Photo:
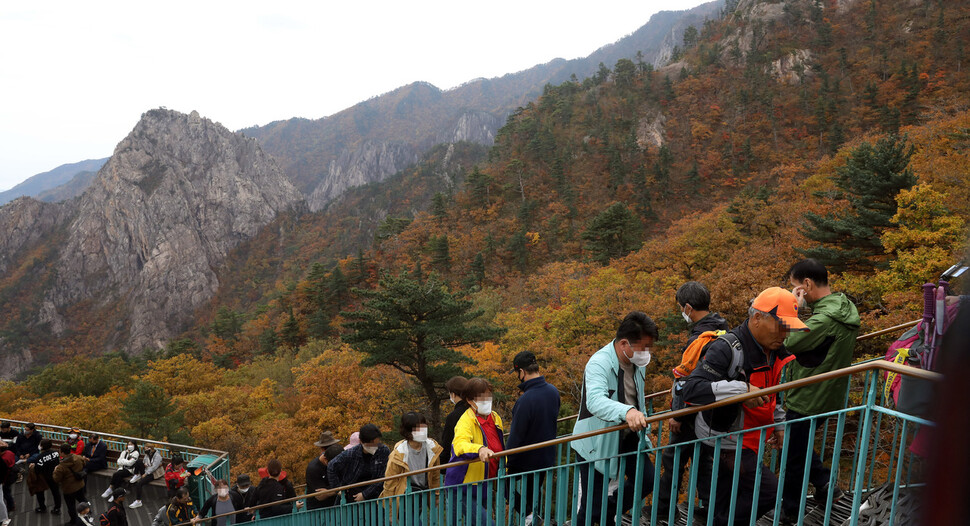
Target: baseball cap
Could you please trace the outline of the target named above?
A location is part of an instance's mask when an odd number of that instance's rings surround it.
[[[530,351],[522,351],[515,356],[513,360],[513,372],[516,372],[523,368],[537,363],[536,355]]]
[[[784,323],[787,328],[792,331],[808,331],[809,329],[798,317],[798,303],[793,293],[785,289],[778,287],[772,287],[761,292],[753,302],[752,307],[757,310],[771,315]]]
[[[249,475],[245,473],[238,475],[236,481],[236,485],[241,488],[246,488],[251,486],[251,479]]]

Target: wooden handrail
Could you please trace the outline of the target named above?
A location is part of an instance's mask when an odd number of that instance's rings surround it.
[[[743,402],[750,399],[773,394],[871,370],[882,370],[937,382],[943,378],[941,374],[883,360],[879,360],[852,365],[848,367],[734,396],[707,405],[691,407],[645,418],[648,424],[671,418],[677,418],[691,415],[699,412],[718,408]],[[305,498],[320,496],[329,497],[348,490],[385,482],[396,479],[469,464],[481,461],[477,459],[468,459],[390,476],[319,491],[291,498],[221,514],[197,519],[206,521],[235,515],[239,513],[251,513],[257,510],[273,506],[292,503]],[[495,454],[497,458],[553,446],[623,430],[628,428],[627,423],[575,435],[566,436],[539,443],[506,450]],[[188,526],[193,522],[185,522],[173,526]]]

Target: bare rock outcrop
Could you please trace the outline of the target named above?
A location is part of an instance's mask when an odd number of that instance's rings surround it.
[[[59,256],[57,279],[46,296],[45,317],[57,320],[56,312],[87,299],[99,308],[121,300],[125,319],[118,322],[127,334],[125,347],[135,352],[147,347],[154,347],[183,330],[195,309],[214,295],[219,285],[215,271],[232,247],[253,236],[285,209],[303,206],[301,195],[284,176],[272,158],[262,152],[255,141],[234,133],[194,112],[190,115],[162,109],[147,112],[129,135],[119,145],[90,188],[77,203],[77,215],[70,227],[70,234]]]

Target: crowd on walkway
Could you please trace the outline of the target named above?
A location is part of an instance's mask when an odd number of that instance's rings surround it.
[[[588,513],[597,524],[603,510],[611,526],[617,515],[641,506],[656,488],[659,516],[666,519],[691,462],[696,457],[698,508],[714,507],[715,525],[729,525],[729,508],[734,507],[734,523],[747,523],[752,511],[760,515],[770,510],[781,490],[780,524],[794,524],[803,493],[802,482],[805,468],[817,502],[840,499],[843,494],[808,441],[822,420],[813,417],[841,408],[848,378],[833,379],[789,391],[782,403],[773,393],[669,421],[669,444],[660,457],[660,487],[653,488],[655,466],[647,452],[651,447],[645,407],[645,372],[660,333],[649,315],[633,310],[618,325],[614,338],[590,356],[583,374],[579,413],[573,428],[574,436],[626,423],[625,430],[571,441],[579,472],[578,526],[585,526]],[[306,465],[306,509],[311,510],[442,487],[472,508],[471,524],[491,524],[485,502],[496,497],[494,480],[499,472],[499,452],[555,439],[561,404],[559,392],[541,373],[538,356],[526,350],[513,357],[510,373],[517,375],[519,392],[508,425],[493,408],[494,386],[486,379],[455,376],[444,384],[453,407],[433,439],[427,416],[417,411],[400,415],[399,442],[385,445],[382,430],[375,424],[363,425],[344,445],[329,431],[324,431],[314,445],[320,453]],[[673,370],[672,409],[706,405],[735,395],[758,392],[778,384],[786,364],[792,381],[849,366],[860,325],[858,310],[845,295],[831,290],[826,268],[808,258],[793,265],[787,275],[792,288],[767,287],[751,302],[747,318],[735,328],[711,308],[710,291],[696,280],[681,285],[674,298],[688,327],[682,363]],[[211,526],[226,526],[254,519],[250,506],[269,505],[258,510],[261,519],[293,512],[296,489],[276,458],[268,461],[255,486],[245,473],[234,484],[209,478],[216,492],[197,511],[184,484],[189,475],[178,455],[164,466],[158,449],[131,441],[119,457],[108,490],[100,496],[108,500],[110,526],[125,526],[125,502],[130,491],[135,495],[128,508],[141,507],[143,486],[163,478],[170,501],[158,514],[155,526],[166,526],[223,514]],[[51,493],[55,515],[65,506],[72,526],[91,525],[84,487],[85,473],[107,468],[106,449],[96,434],[85,442],[76,429],[57,448],[28,425],[23,433],[15,432],[4,422],[2,447],[5,512],[15,509],[8,490],[20,471]],[[519,477],[501,493],[514,501],[522,523],[539,525],[544,471],[533,476]],[[508,474],[529,473],[556,466],[555,447],[549,446],[506,457]],[[789,443],[784,486],[758,455],[766,447],[780,448]],[[36,512],[48,511],[44,491],[38,491]],[[443,470],[437,466],[465,460],[475,461]],[[700,456],[685,443],[701,440]],[[640,501],[633,501],[639,466]],[[328,490],[356,485],[342,495]],[[711,482],[717,480],[713,501],[709,500]],[[738,474],[736,494],[732,497],[734,474]],[[770,432],[743,431],[769,426]],[[720,469],[712,473],[716,453]],[[751,510],[757,490],[757,510]]]

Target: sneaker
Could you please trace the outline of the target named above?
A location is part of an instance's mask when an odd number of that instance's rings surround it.
[[[134,509],[137,508],[142,507],[142,501],[138,500],[136,500],[130,504],[129,507],[130,508]]]
[[[131,477],[129,482],[132,483],[134,483],[141,479],[141,475],[136,474]]]
[[[112,491],[113,491],[111,487],[110,487],[104,491],[101,495],[102,498],[107,498],[111,496]]]
[[[43,513],[47,512],[47,510],[46,506],[38,506],[35,510],[36,513]]]
[[[59,507],[56,507],[51,510],[51,514],[55,515],[59,515],[61,511]]]

